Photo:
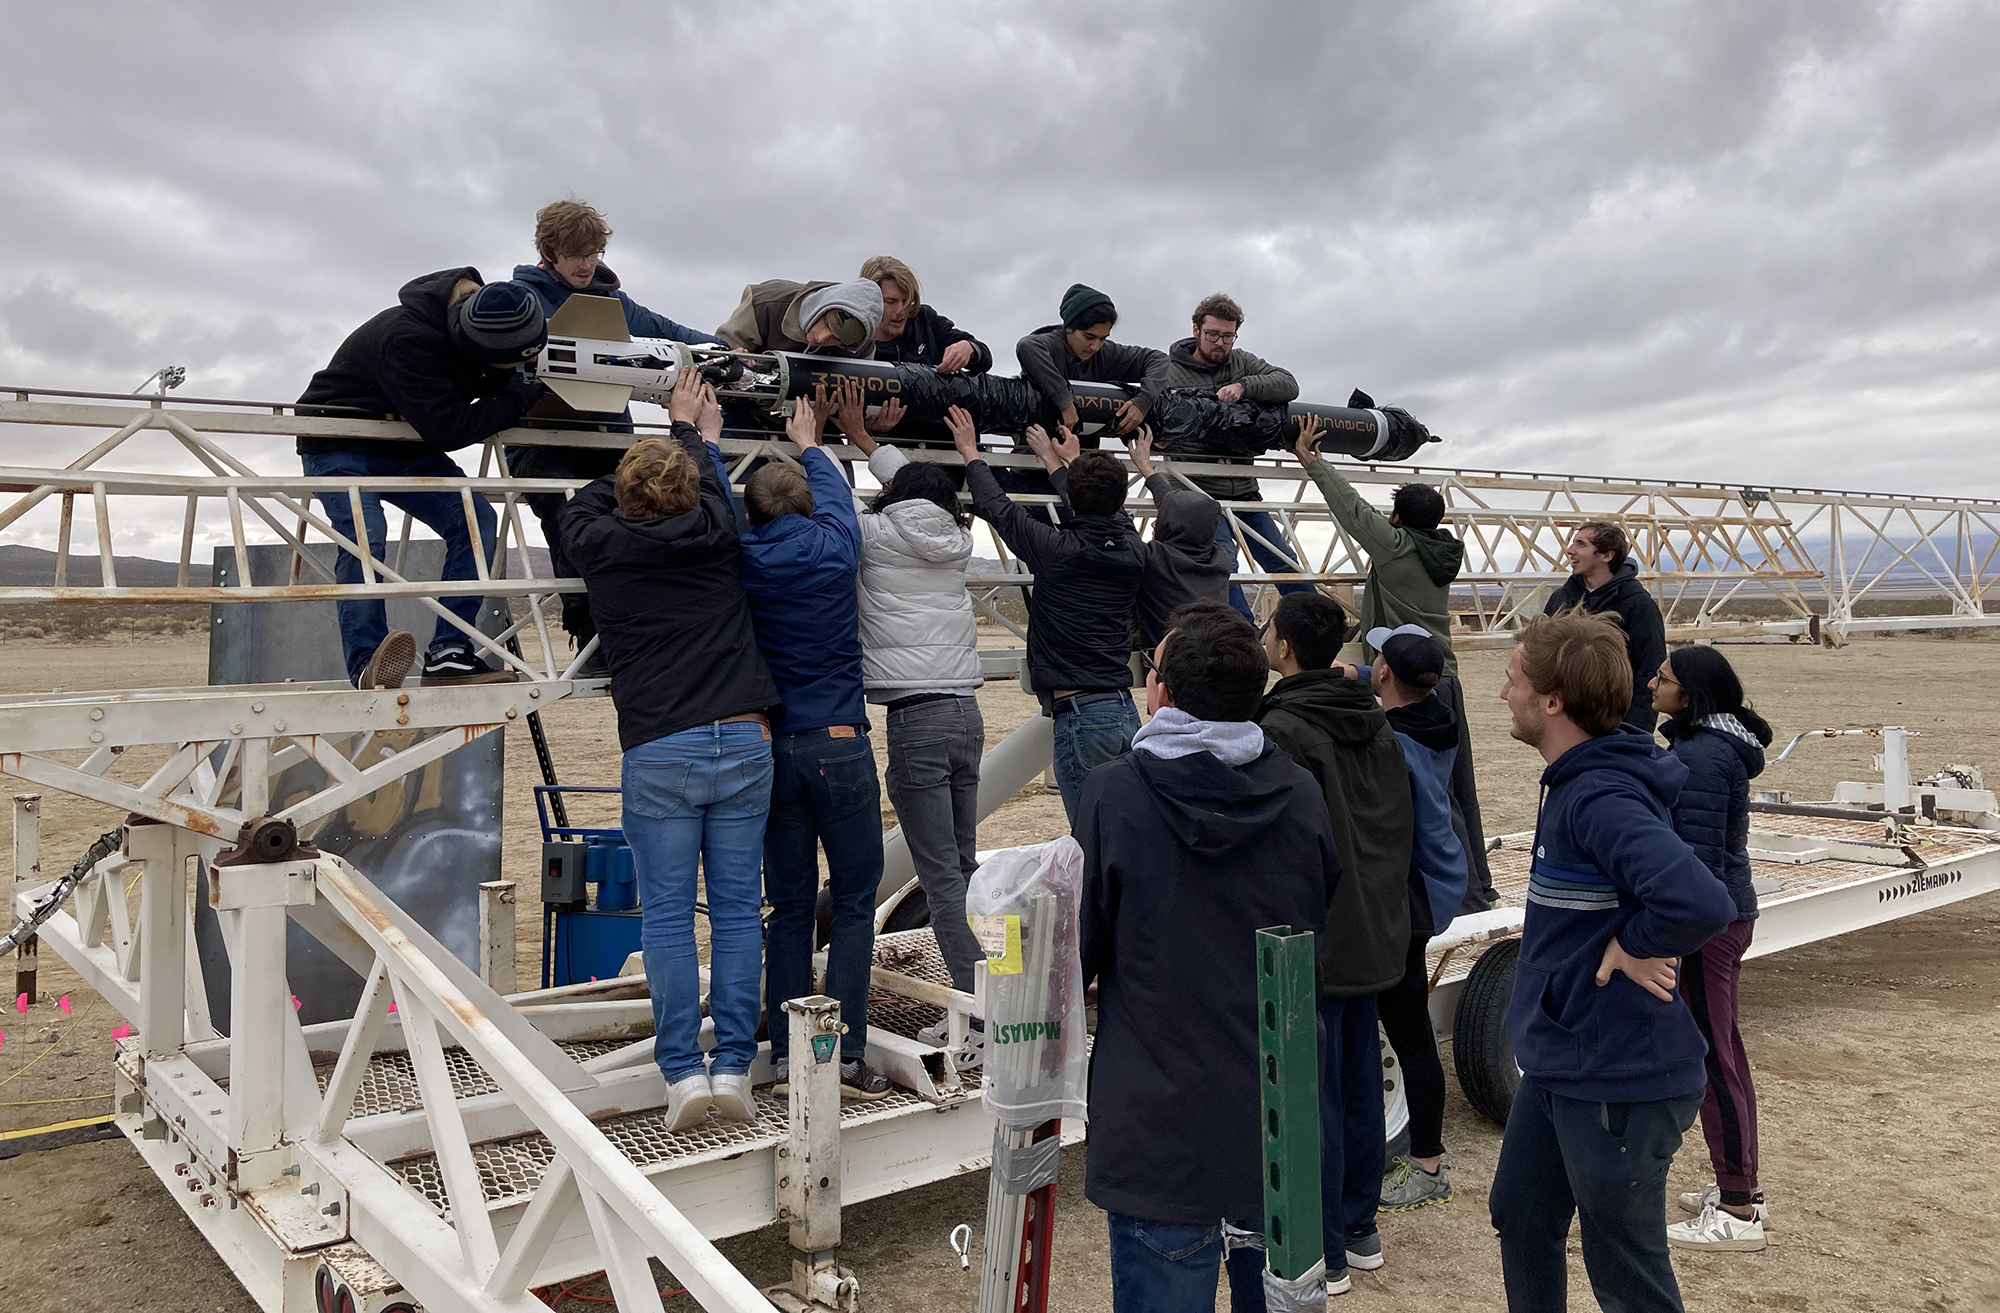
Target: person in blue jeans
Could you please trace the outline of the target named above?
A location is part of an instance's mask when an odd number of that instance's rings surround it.
[[[1704,1099],[1707,1047],[1696,1019],[1679,995],[1679,963],[1731,924],[1738,912],[1728,889],[1674,830],[1672,811],[1688,768],[1624,719],[1631,703],[1633,678],[1623,629],[1610,615],[1568,612],[1534,619],[1520,633],[1501,692],[1511,714],[1511,736],[1534,747],[1544,760],[1523,936],[1505,1023],[1522,1078],[1508,1120],[1488,1203],[1500,1246],[1509,1309],[1541,1311],[1567,1307],[1566,1245],[1573,1219],[1581,1217],[1581,1252],[1599,1306],[1622,1313],[1678,1313],[1684,1308],[1669,1256],[1664,1190],[1671,1162]]]
[[[1131,618],[1146,565],[1146,548],[1123,509],[1127,493],[1124,468],[1102,451],[1080,452],[1076,438],[1064,427],[1055,442],[1037,425],[1028,429],[1027,441],[1051,473],[1064,472],[1063,495],[1074,513],[1060,528],[1049,526],[1010,499],[981,455],[973,422],[962,413],[947,420],[963,460],[974,509],[1033,573],[1026,671],[1045,713],[1054,719],[1054,770],[1069,821],[1074,827],[1085,776],[1096,766],[1125,754],[1140,724],[1131,693]]]
[[[514,283],[484,284],[475,268],[460,267],[423,276],[402,287],[398,305],[378,314],[348,336],[299,397],[300,414],[402,418],[422,441],[306,436],[296,442],[307,477],[463,477],[464,471],[446,454],[516,426],[541,391],[518,367],[538,353],[546,338],[542,306],[530,291]],[[403,508],[439,535],[446,547],[443,580],[477,579],[476,552],[492,562],[496,516],[485,497],[473,498],[471,518],[457,494],[423,492],[364,493],[360,498],[363,521],[357,534],[351,501],[345,488],[318,493],[318,500],[333,531],[367,548],[375,563],[385,562],[386,530],[382,502]],[[417,663],[414,638],[407,630],[388,631],[382,600],[338,601],[337,606],[346,673],[358,687],[395,688]],[[440,616],[422,668],[427,683],[472,682],[513,677],[487,667],[465,629]],[[474,595],[443,599],[446,610],[467,628],[474,627],[483,599]],[[344,550],[336,562],[336,580],[344,585],[364,582],[363,562]]]
[[[712,389],[687,370],[669,398],[672,440],[645,438],[631,446],[614,473],[579,489],[558,521],[566,553],[583,578],[611,675],[623,762],[624,832],[632,848],[641,902],[641,949],[654,1011],[656,1060],[667,1082],[669,1131],[689,1130],[713,1109],[727,1119],[754,1121],[750,1071],[758,1052],[760,949],[760,866],[774,770],[768,711],[780,697],[755,640],[749,605],[741,584],[739,538],[729,487],[709,444],[721,433],[722,417]],[[711,933],[709,1013],[714,1047],[704,1056],[694,913],[698,870],[704,885]]]
[[[799,400],[786,427],[801,464],[765,463],[745,483],[742,575],[758,643],[783,701],[772,746],[776,768],[764,843],[764,891],[772,906],[768,932],[765,993],[777,1093],[789,1089],[789,1028],[781,1004],[814,993],[812,959],[821,848],[826,852],[832,913],[825,991],[842,1004],[841,1089],[847,1097],[876,1101],[892,1091],[887,1079],[867,1066],[868,1000],[874,945],[874,900],[884,869],[881,792],[866,713],[857,590],[861,532],[849,484],[819,440],[832,406],[822,385],[813,401]]]

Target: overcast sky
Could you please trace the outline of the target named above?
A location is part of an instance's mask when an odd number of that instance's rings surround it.
[[[0,383],[125,390],[161,364],[186,364],[189,395],[293,399],[343,336],[419,273],[470,262],[492,279],[529,260],[534,210],[571,193],[603,208],[616,230],[607,259],[637,299],[674,319],[713,329],[751,280],[851,276],[866,256],[893,252],[917,268],[929,301],[991,343],[1008,373],[1017,336],[1047,322],[1069,282],[1102,287],[1123,311],[1117,337],[1163,347],[1184,333],[1193,301],[1221,288],[1247,306],[1242,345],[1296,371],[1307,399],[1340,402],[1355,385],[1408,408],[1448,441],[1426,454],[1436,464],[2000,495],[1993,439],[2000,398],[1999,8],[1989,3],[1393,3],[1112,7],[848,3],[697,7],[659,5],[9,6],[0,203]]]

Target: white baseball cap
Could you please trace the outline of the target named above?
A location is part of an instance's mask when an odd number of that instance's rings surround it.
[[[1368,631],[1365,636],[1367,646],[1379,652],[1389,638],[1399,635],[1411,635],[1425,637],[1431,637],[1430,631],[1422,626],[1411,624],[1407,624],[1392,628],[1378,626]]]

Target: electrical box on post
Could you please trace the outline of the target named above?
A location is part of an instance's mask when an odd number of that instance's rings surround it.
[[[545,841],[542,846],[542,866],[541,899],[545,904],[565,905],[583,903],[586,898],[585,871],[586,843],[566,841]]]

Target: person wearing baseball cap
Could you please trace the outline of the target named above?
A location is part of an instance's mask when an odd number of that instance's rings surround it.
[[[1468,872],[1465,849],[1453,822],[1449,787],[1459,745],[1457,716],[1435,693],[1447,669],[1442,647],[1421,625],[1375,626],[1364,639],[1379,654],[1371,669],[1371,682],[1402,751],[1409,778],[1413,817],[1413,836],[1409,879],[1410,933],[1403,978],[1376,997],[1380,1021],[1401,1064],[1410,1112],[1410,1148],[1390,1164],[1381,1195],[1381,1211],[1402,1212],[1452,1199],[1450,1178],[1441,1161],[1445,1083],[1428,1006],[1427,943],[1451,922],[1465,894]]]
[[[517,426],[543,390],[518,367],[536,357],[547,339],[542,307],[531,290],[511,282],[486,284],[475,268],[459,267],[418,277],[401,288],[398,305],[377,314],[348,336],[298,399],[299,414],[403,420],[421,441],[302,435],[296,442],[307,477],[463,477],[465,471],[447,454]],[[472,499],[482,543],[474,547],[461,498],[448,492],[397,492],[361,496],[365,533],[375,559],[384,560],[386,528],[382,502],[404,509],[444,539],[443,580],[477,579],[475,551],[492,556],[497,518],[486,497]],[[377,600],[340,601],[337,606],[347,677],[362,688],[395,688],[418,662],[414,637],[408,630],[387,630],[384,602]],[[513,677],[488,667],[464,632],[440,617],[421,672],[426,683],[489,682]],[[344,488],[319,494],[328,525],[351,541],[357,537],[351,501]],[[483,598],[472,595],[439,599],[466,625],[476,625]],[[346,585],[363,581],[361,561],[344,551],[336,561],[336,580]]]

